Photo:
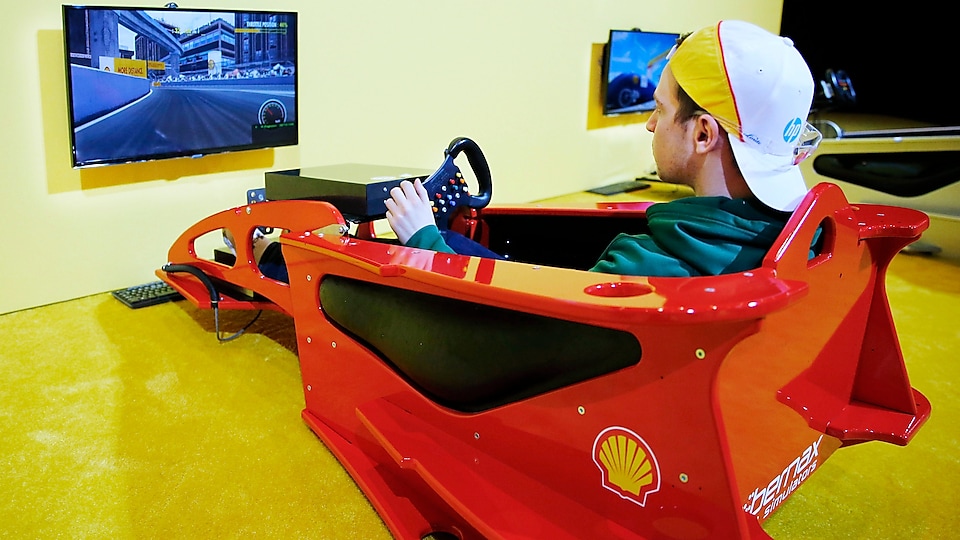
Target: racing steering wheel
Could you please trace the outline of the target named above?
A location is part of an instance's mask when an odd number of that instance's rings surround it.
[[[482,209],[489,204],[492,194],[492,182],[487,162],[478,145],[469,138],[459,137],[452,140],[444,152],[445,158],[441,166],[423,182],[425,188],[433,204],[434,217],[438,228],[442,231],[448,230],[451,220],[463,208]],[[465,153],[478,183],[479,193],[475,195],[470,194],[465,179],[453,160],[461,153]]]

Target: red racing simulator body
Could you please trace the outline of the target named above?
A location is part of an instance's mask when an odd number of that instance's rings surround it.
[[[489,206],[489,172],[481,156],[469,155],[483,192],[443,223],[510,257],[506,260],[444,254],[405,247],[371,233],[373,216],[345,216],[335,204],[320,199],[269,200],[242,206],[203,219],[177,238],[159,275],[200,308],[282,311],[294,319],[305,400],[303,419],[346,468],[396,537],[519,538],[769,538],[760,524],[837,449],[869,440],[906,445],[931,413],[929,401],[910,385],[885,291],[885,270],[893,257],[927,228],[927,215],[907,208],[848,203],[839,187],[822,183],[810,191],[761,265],[752,271],[714,277],[668,278],[609,275],[586,271],[616,232],[644,232],[644,204],[599,204],[595,207]],[[255,227],[278,228],[290,283],[266,278],[253,260],[251,238]],[[195,239],[226,227],[238,238],[236,263],[228,264],[196,254]],[[436,177],[455,177],[453,142]],[[819,229],[824,242],[814,257],[809,257],[812,239]]]

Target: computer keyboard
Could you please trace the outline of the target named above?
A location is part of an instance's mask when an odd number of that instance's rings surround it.
[[[112,295],[127,306],[134,309],[158,304],[169,301],[183,299],[182,295],[164,281],[157,281],[133,286],[123,289],[112,291]]]
[[[639,178],[635,180],[625,181],[587,190],[587,192],[608,196],[631,192],[649,188],[651,185]]]

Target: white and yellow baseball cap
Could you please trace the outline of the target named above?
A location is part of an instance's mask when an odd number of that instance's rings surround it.
[[[778,36],[748,22],[728,20],[692,33],[671,54],[669,65],[678,84],[697,104],[718,120],[728,133],[738,166],[752,192],[764,204],[781,211],[793,211],[807,192],[798,164],[812,153],[821,139],[820,133],[807,121],[814,94],[814,83],[809,67],[788,38]]]

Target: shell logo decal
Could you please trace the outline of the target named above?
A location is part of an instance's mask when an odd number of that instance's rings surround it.
[[[660,487],[660,472],[658,463],[652,450],[640,436],[628,429],[614,426],[607,428],[598,434],[594,442],[592,455],[595,463],[602,473],[602,483],[603,487],[636,504],[644,507],[647,496],[658,491]]]

